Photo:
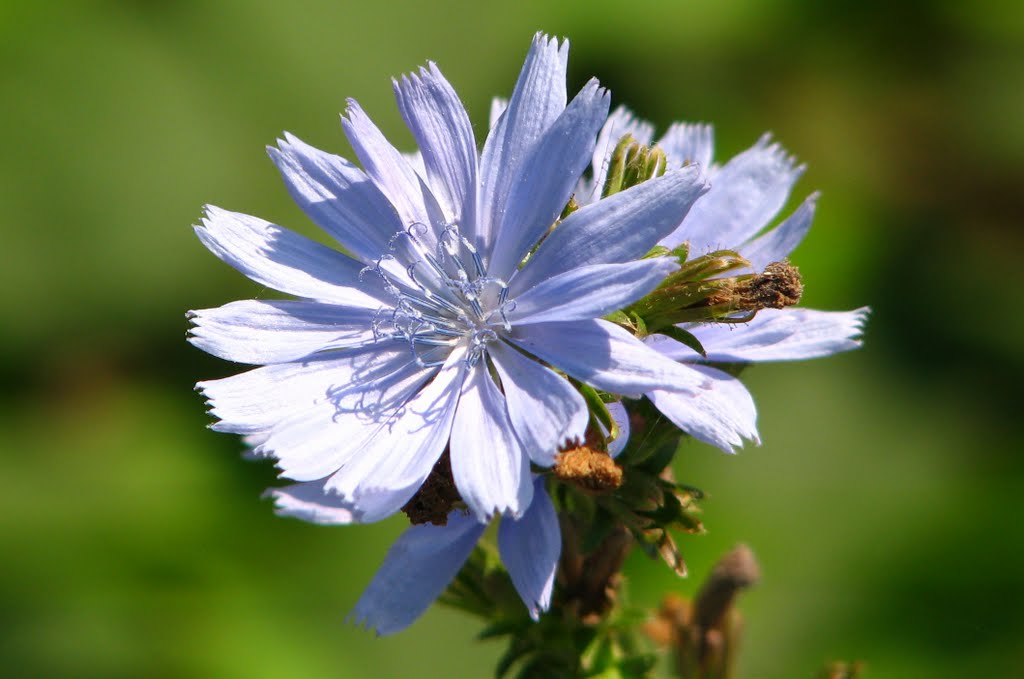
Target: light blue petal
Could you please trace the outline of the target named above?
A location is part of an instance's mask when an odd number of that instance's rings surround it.
[[[408,75],[393,83],[400,112],[418,144],[426,177],[448,221],[460,224],[463,235],[472,239],[473,233],[477,180],[477,149],[471,123],[461,101],[434,63],[430,63],[416,75]]]
[[[784,205],[794,184],[803,171],[803,166],[796,166],[794,160],[777,144],[771,143],[767,134],[753,147],[731,159],[712,177],[712,189],[694,205],[686,219],[679,228],[662,240],[661,244],[672,249],[685,241],[690,242],[690,252],[699,255],[719,249],[738,246],[754,236],[765,227]]]
[[[538,477],[534,483],[534,499],[526,513],[518,520],[504,518],[500,521],[498,540],[501,558],[516,589],[534,620],[539,619],[540,613],[549,609],[561,548],[561,533],[557,513],[545,488],[543,477]]]
[[[662,283],[666,277],[680,267],[674,258],[660,257],[619,264],[599,264],[580,267],[555,276],[544,281],[516,297],[513,309],[506,314],[513,325],[521,325],[557,321],[583,320],[601,317],[624,307],[642,297]]]
[[[692,394],[674,393],[658,390],[650,391],[646,395],[663,414],[683,431],[697,439],[718,447],[728,453],[733,453],[736,446],[742,447],[744,438],[759,443],[756,427],[756,408],[750,394],[739,380],[719,370],[706,366],[694,365],[689,368],[705,378],[699,392]]]
[[[382,289],[373,287],[373,281],[365,283],[358,278],[363,265],[350,257],[262,219],[206,205],[203,223],[194,229],[205,246],[219,258],[256,282],[282,292],[310,299],[325,301],[356,307],[379,308],[386,297]]]
[[[761,272],[768,264],[786,259],[800,243],[809,231],[814,216],[817,199],[819,195],[816,191],[810,196],[784,221],[773,229],[737,249],[750,262],[754,271]]]
[[[290,517],[321,525],[347,525],[357,522],[354,513],[337,495],[325,492],[324,480],[294,484],[285,487],[268,489],[265,495],[272,498],[275,503],[275,512],[280,516]]]
[[[630,420],[627,410],[621,402],[616,401],[607,404],[607,409],[618,427],[619,431],[618,437],[608,443],[608,454],[613,458],[617,457],[625,448],[628,442],[631,431]],[[607,435],[607,431],[603,432]]]
[[[200,382],[196,388],[207,398],[211,414],[222,421],[213,426],[214,430],[243,434],[253,434],[268,431],[282,422],[301,413],[320,407],[333,405],[328,399],[335,389],[351,383],[356,375],[361,379],[366,371],[362,366],[368,361],[387,371],[393,372],[412,363],[407,349],[400,347],[385,351],[373,347],[350,350],[340,356],[333,354],[313,357],[301,362],[277,364],[255,369],[222,379]]]
[[[367,523],[382,519],[398,511],[421,486],[448,443],[465,373],[465,349],[458,349],[452,353],[430,383],[364,441],[358,441],[358,450],[327,482],[325,487],[351,503],[360,520]]]
[[[623,137],[628,134],[641,144],[650,145],[653,138],[654,128],[650,123],[636,118],[632,112],[623,106],[619,106],[609,115],[598,136],[591,162],[592,178],[582,183],[576,197],[579,204],[586,204],[598,200],[606,180],[610,158],[616,146]]]
[[[690,167],[679,170],[671,170],[661,177],[647,181],[580,209],[569,216],[546,238],[520,271],[510,280],[510,291],[513,297],[546,279],[581,266],[632,261],[641,258],[661,239],[678,225],[696,199],[708,189],[697,167]]]
[[[247,300],[230,303],[219,308],[190,311],[188,316],[194,325],[187,337],[192,344],[220,358],[241,363],[266,364],[294,361],[318,351],[356,346],[373,342],[372,322],[377,312],[370,309],[292,300]]]
[[[494,384],[485,361],[481,360],[472,368],[463,388],[451,436],[450,451],[453,479],[462,498],[480,522],[487,522],[496,514],[508,514],[518,518],[526,509],[532,500],[533,490],[529,472],[529,459],[512,429],[504,397]]]
[[[635,397],[654,388],[695,393],[705,379],[648,347],[623,328],[603,320],[590,320],[530,325],[515,328],[512,341],[527,351],[574,377],[595,387],[612,393]]]
[[[800,308],[768,309],[760,311],[750,323],[730,326],[708,325],[689,328],[708,352],[708,360],[728,362],[749,362],[800,360],[821,357],[855,349],[861,346],[860,336],[869,311],[867,306],[853,311],[831,312]]]
[[[610,95],[592,79],[538,140],[531,152],[520,164],[496,234],[488,268],[489,275],[505,280],[516,269],[522,260],[554,223],[564,209],[581,175],[589,164],[597,132],[607,116]]]
[[[284,140],[279,140],[279,148],[268,147],[268,153],[277,166],[294,201],[321,228],[333,237],[345,248],[366,263],[371,263],[388,251],[388,242],[394,234],[404,228],[394,208],[373,182],[357,167],[345,159],[310,146],[294,136],[286,133]]]
[[[489,112],[489,117],[488,130],[492,130],[498,123],[508,106],[509,102],[508,98],[494,97],[491,102],[491,106]]]
[[[695,164],[701,167],[706,175],[711,168],[714,146],[713,128],[710,124],[690,123],[674,123],[668,129],[665,134],[658,142],[658,146],[665,152],[670,167],[678,167],[688,164]]]
[[[400,359],[383,360],[372,366],[373,377],[337,382],[320,394],[307,394],[303,401],[307,406],[287,419],[275,424],[266,440],[257,449],[260,454],[275,457],[282,476],[297,481],[311,481],[333,474],[342,467],[354,467],[372,444],[394,421],[413,400],[434,371],[420,368],[406,357],[403,364]]]
[[[488,350],[501,379],[512,428],[533,462],[544,467],[551,467],[559,450],[568,442],[583,440],[589,419],[589,411],[583,398],[568,380],[502,342],[493,342]]]
[[[451,514],[447,526],[417,525],[406,530],[390,549],[383,564],[355,606],[349,617],[357,624],[375,630],[378,635],[388,635],[403,630],[420,617],[445,589],[458,573],[486,528],[468,515]]]
[[[486,139],[481,157],[476,246],[486,260],[489,256],[503,215],[509,206],[509,196],[516,180],[521,178],[519,165],[531,152],[535,145],[566,106],[566,70],[568,54],[568,42],[560,43],[538,32],[534,37],[511,98],[505,111]]]
[[[394,207],[405,229],[417,224],[426,227],[421,236],[427,239],[429,248],[434,246],[437,235],[443,227],[443,222],[437,202],[411,164],[398,150],[394,148],[354,100],[349,100],[346,112],[347,118],[342,118],[343,129],[365,171]]]

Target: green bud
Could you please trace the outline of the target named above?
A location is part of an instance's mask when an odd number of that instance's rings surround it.
[[[786,261],[769,264],[762,273],[727,276],[722,275],[751,265],[735,251],[722,250],[683,263],[679,270],[668,277],[661,286],[621,312],[628,322],[623,326],[635,328],[643,325],[646,334],[662,332],[679,323],[700,322],[738,323],[750,321],[758,310],[769,308],[782,308],[796,304],[799,300],[803,289],[798,270]],[[695,339],[683,343],[701,352]]]
[[[631,135],[627,134],[618,142],[610,158],[607,177],[602,190],[602,199],[665,173],[667,166],[667,159],[663,151],[657,147],[650,148],[637,142]]]
[[[580,206],[575,197],[575,195],[572,195],[569,200],[559,217],[557,221],[562,221],[574,212],[578,210]]]

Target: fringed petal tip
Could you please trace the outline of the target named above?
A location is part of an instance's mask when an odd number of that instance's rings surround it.
[[[378,638],[392,634],[405,629],[406,625],[400,628],[383,631],[380,627],[375,625],[366,612],[359,609],[359,604],[345,616],[344,623],[366,633],[372,634]]]
[[[753,148],[756,149],[766,151],[776,160],[787,169],[794,171],[799,175],[803,173],[806,168],[806,164],[798,164],[797,158],[786,150],[778,141],[774,140],[772,132],[769,131],[762,134],[756,143]]]
[[[534,501],[522,518],[516,521],[503,519],[499,526],[498,541],[501,557],[516,590],[534,621],[549,607],[553,590],[555,575],[561,551],[561,532],[556,510],[544,486],[544,479],[539,476],[532,481],[535,488]]]
[[[685,365],[701,382],[700,388],[689,394],[654,390],[646,394],[659,411],[684,432],[697,439],[714,446],[729,454],[734,454],[737,448],[743,447],[745,439],[760,444],[756,425],[757,413],[753,398],[742,383],[734,377],[709,366]]]
[[[440,69],[433,60],[428,60],[425,64],[419,67],[413,72],[404,73],[399,76],[391,78],[394,88],[414,86],[422,86],[423,82],[433,80],[444,77]]]
[[[872,311],[871,306],[863,306],[851,312],[854,319],[851,324],[851,328],[857,333],[855,335],[851,335],[850,339],[860,342],[864,327]]]
[[[223,217],[230,214],[230,211],[221,208],[212,204],[204,204],[202,207],[200,223],[194,226],[194,228],[202,228],[206,229],[210,228],[212,221]]]
[[[453,580],[485,530],[472,517],[456,514],[450,515],[448,525],[443,527],[425,524],[409,527],[391,547],[383,563],[345,620],[367,630],[372,630],[379,636],[389,635],[407,628],[421,616]]]
[[[567,52],[569,47],[569,42],[567,38],[561,38],[557,36],[552,36],[542,31],[535,32],[532,42],[531,49],[551,49],[560,52]]]
[[[360,523],[356,513],[342,497],[325,490],[322,480],[277,488],[268,488],[262,497],[271,499],[275,506],[275,513],[280,516],[294,518],[320,525],[345,525]]]

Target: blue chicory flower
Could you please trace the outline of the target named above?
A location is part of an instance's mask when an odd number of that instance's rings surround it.
[[[289,136],[269,150],[297,204],[354,258],[258,218],[210,207],[196,233],[212,252],[256,282],[302,299],[241,301],[192,313],[191,343],[224,359],[265,366],[236,376],[198,384],[218,421],[215,430],[260,436],[256,453],[275,458],[283,476],[340,496],[360,522],[376,521],[397,511],[417,491],[446,447],[450,449],[453,479],[463,499],[481,522],[499,514],[523,515],[534,493],[528,464],[551,465],[561,444],[582,438],[589,417],[584,400],[567,379],[530,357],[535,357],[598,389],[633,396],[657,388],[695,393],[700,387],[687,371],[601,317],[645,295],[678,266],[669,258],[639,259],[676,227],[706,187],[697,168],[682,168],[570,215],[548,236],[591,158],[597,134],[607,117],[609,96],[593,79],[566,105],[565,76],[568,46],[539,34],[534,40],[505,113],[491,129],[479,155],[469,118],[454,91],[434,64],[394,82],[398,106],[419,147],[423,174],[390,144],[353,100],[341,124],[364,169]]]
[[[678,326],[695,336],[707,353],[706,357],[672,338],[655,334],[646,339],[648,344],[704,378],[709,389],[700,397],[658,389],[644,393],[677,427],[694,437],[731,453],[747,439],[759,443],[754,400],[740,380],[706,363],[741,363],[815,358],[855,349],[869,310],[865,308],[843,312],[829,312],[801,308],[761,309],[751,321],[742,324],[688,323]],[[786,259],[804,238],[810,227],[818,194],[813,192],[790,216],[771,229],[765,229],[786,203],[794,185],[804,169],[766,134],[755,145],[721,165],[713,163],[713,130],[709,124],[672,124],[656,144],[666,155],[669,169],[693,165],[702,167],[712,188],[697,200],[680,224],[658,244],[671,249],[687,242],[691,256],[731,248],[751,263],[753,270],[760,273],[770,264]],[[580,180],[576,195],[581,205],[597,202],[607,175],[608,161],[618,140],[629,133],[641,144],[650,145],[654,138],[653,125],[635,118],[628,110],[619,107],[606,121],[595,148],[590,177]]]
[[[257,456],[272,457],[292,486],[273,490],[280,512],[322,524],[377,521],[398,511],[417,492],[445,450],[449,451],[454,482],[471,514],[452,514],[448,527],[413,526],[399,542],[356,610],[357,617],[384,633],[410,624],[447,584],[490,518],[501,515],[500,551],[532,615],[547,607],[560,545],[553,506],[529,465],[551,466],[563,444],[583,439],[590,416],[584,399],[562,373],[606,392],[637,397],[653,388],[697,394],[701,386],[689,371],[601,317],[645,295],[678,266],[671,258],[640,259],[678,224],[707,186],[696,167],[682,168],[571,214],[552,231],[589,161],[608,110],[609,95],[592,80],[568,105],[565,84],[568,44],[536,35],[504,114],[493,125],[479,154],[466,111],[435,64],[393,83],[400,110],[419,147],[413,160],[396,151],[353,100],[341,124],[363,168],[307,145],[290,134],[269,150],[293,198],[350,256],[258,218],[209,206],[196,234],[214,254],[256,282],[299,299],[241,301],[192,313],[191,343],[223,359],[260,366],[242,374],[197,385],[208,401],[216,430],[243,435]],[[394,573],[408,572],[409,559],[423,563],[423,580],[402,587]]]

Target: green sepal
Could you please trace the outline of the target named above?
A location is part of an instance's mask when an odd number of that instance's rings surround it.
[[[630,402],[631,421],[635,419],[645,423],[639,427],[635,427],[625,449],[616,459],[619,464],[627,468],[636,467],[656,475],[670,462],[678,446],[681,434],[679,430],[659,412],[647,398]]]
[[[549,658],[539,656],[524,665],[516,675],[516,679],[564,679],[567,675],[562,671],[551,666]]]
[[[639,462],[638,466],[649,473],[657,475],[671,463],[678,449],[681,438],[677,430],[673,432],[674,425],[666,419],[666,431],[657,436],[651,436],[658,445],[651,445],[648,454]]]
[[[670,325],[659,329],[657,332],[679,342],[692,349],[706,359],[708,354],[697,338],[691,333],[674,325]]]
[[[576,386],[584,398],[593,419],[595,419],[602,425],[608,433],[608,440],[613,440],[617,438],[619,434],[619,429],[617,424],[611,415],[603,399],[596,389],[584,383],[579,382]]]
[[[665,527],[671,525],[676,521],[678,514],[682,512],[682,505],[678,498],[673,494],[663,492],[660,505],[655,509],[645,511],[641,510],[636,513],[651,520],[656,526]]]
[[[608,170],[601,197],[605,198],[654,178],[665,175],[668,164],[664,151],[658,147],[648,147],[636,141],[632,135],[628,134],[620,139],[613,150],[609,160]]]
[[[656,666],[659,658],[657,654],[649,653],[645,653],[640,655],[635,655],[622,659],[617,666],[621,676],[627,679],[642,679],[650,676],[650,674]]]
[[[605,316],[604,319],[617,324],[625,326],[628,326],[631,321],[628,315],[623,310],[618,310]]]
[[[578,203],[574,194],[570,198],[558,219],[558,221],[562,221],[580,208],[580,204]]]
[[[634,313],[629,315],[636,329],[634,333],[638,339],[642,339],[648,336],[648,327],[644,319],[640,316]]]
[[[676,521],[676,525],[689,534],[702,535],[708,532],[701,521],[691,512],[683,511]]]
[[[659,499],[663,488],[663,482],[655,475],[650,474],[636,467],[631,467],[624,483],[617,491],[616,498],[629,507],[637,507],[650,506],[650,501]]]
[[[672,483],[668,485],[676,492],[690,495],[695,500],[700,500],[705,499],[706,493],[702,490],[694,486],[680,483]]]
[[[589,522],[594,522],[598,510],[597,502],[593,496],[580,492],[572,486],[562,483],[558,483],[554,485],[556,501],[560,509]]]
[[[739,377],[742,372],[751,366],[751,364],[747,362],[717,362],[717,361],[710,364],[714,367],[734,377]]]
[[[602,677],[609,676],[605,673],[613,667],[617,659],[611,638],[606,633],[596,637],[583,651],[581,658],[581,664],[591,670],[584,676],[589,677]]]
[[[495,677],[500,679],[506,675],[518,661],[531,653],[535,650],[534,646],[520,637],[513,639],[508,648],[502,655],[497,664],[495,671]]]
[[[643,532],[650,528],[648,520],[633,510],[623,502],[615,500],[605,501],[602,505],[614,519],[636,536],[642,536]]]
[[[644,318],[633,312],[619,310],[605,316],[604,319],[617,324],[621,326],[641,340],[649,334],[647,324]]]
[[[657,257],[674,255],[674,251],[670,250],[666,247],[661,245],[656,245],[640,259],[649,259]],[[685,260],[685,254],[684,256],[681,262]]]
[[[589,528],[582,537],[580,544],[582,553],[590,553],[597,549],[612,532],[615,527],[614,517],[607,511],[599,507],[593,519],[591,520]]]
[[[505,636],[517,634],[522,631],[525,623],[521,620],[504,619],[493,623],[484,628],[476,637],[480,641],[498,638]],[[532,620],[528,620],[525,624],[532,624]]]
[[[673,273],[670,278],[674,280],[690,282],[705,280],[713,277],[717,277],[740,268],[751,267],[751,263],[734,250],[722,249],[684,262],[679,271]]]
[[[657,654],[629,652],[623,647],[623,635],[614,633],[610,628],[603,633],[597,636],[590,645],[586,647],[581,655],[581,663],[587,670],[582,676],[588,679],[644,679],[651,676],[651,671],[655,668],[658,658]]]
[[[625,135],[617,144],[610,157],[606,181],[602,190],[602,198],[608,197],[622,190],[623,184],[627,150],[635,141],[632,135]]]

